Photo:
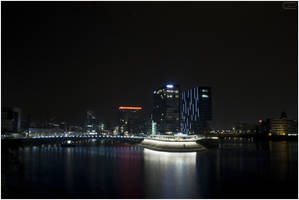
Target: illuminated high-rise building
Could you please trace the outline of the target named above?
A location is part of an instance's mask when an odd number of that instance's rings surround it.
[[[202,134],[208,131],[209,127],[209,121],[212,120],[212,104],[211,87],[195,87],[197,88],[188,89],[181,92],[181,131],[186,134]]]
[[[155,127],[155,131],[153,131],[157,134],[174,134],[180,131],[180,86],[178,85],[168,84],[153,92],[153,104],[154,102],[153,109],[153,123]]]
[[[142,122],[142,117],[143,111],[142,107],[132,106],[120,106],[119,109],[119,134],[122,135],[133,135],[138,134],[142,131],[140,127],[140,123]]]

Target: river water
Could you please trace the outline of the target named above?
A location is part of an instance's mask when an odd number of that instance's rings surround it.
[[[232,140],[221,140],[219,149],[211,149],[195,153],[172,153],[152,151],[136,146],[93,146],[63,147],[53,146],[15,148],[2,150],[1,187],[2,198],[298,198],[298,141],[282,141],[254,142],[250,139]]]

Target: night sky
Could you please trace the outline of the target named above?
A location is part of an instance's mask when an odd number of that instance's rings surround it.
[[[100,121],[108,121],[115,122],[117,118],[117,109],[119,105],[138,105],[144,107],[147,114],[152,110],[152,91],[167,83],[180,84],[184,89],[199,86],[211,86],[213,99],[213,120],[211,124],[213,128],[231,127],[235,121],[254,123],[261,119],[279,117],[282,111],[286,111],[289,118],[298,120],[298,25],[297,10],[284,9],[281,2],[135,2],[41,2],[2,2],[2,53],[1,100],[2,106],[16,106],[21,108],[25,114],[31,113],[33,119],[42,120],[52,113],[56,113],[58,119],[74,123],[79,122],[85,109],[93,110]]]

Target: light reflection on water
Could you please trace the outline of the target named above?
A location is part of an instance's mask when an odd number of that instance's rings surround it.
[[[153,151],[136,146],[92,146],[64,147],[46,145],[42,147],[26,147],[11,149],[7,151],[2,151],[2,197],[21,198],[279,198],[296,197],[298,190],[298,143],[285,141],[275,142],[253,142],[245,139],[241,141],[233,140],[221,141],[220,149],[212,149],[195,153],[173,153]]]
[[[196,186],[196,180],[187,177],[196,177],[196,164],[197,152],[180,153],[168,152],[155,151],[147,149],[144,149],[143,153],[144,157],[144,163],[146,176],[146,194],[155,196],[152,198],[190,198],[196,194],[197,194],[195,186]]]
[[[196,183],[196,179],[190,177],[196,177],[196,162],[197,152],[183,153],[163,152],[144,149],[143,153],[144,157],[144,162],[146,177],[145,183],[146,185],[146,194],[154,198],[191,198],[197,195]]]

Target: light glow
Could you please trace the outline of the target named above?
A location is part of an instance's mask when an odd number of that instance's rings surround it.
[[[288,134],[288,136],[297,136],[297,134]]]
[[[181,149],[188,150],[194,152],[198,150],[202,150],[206,148],[199,144],[198,144],[194,141],[177,142],[171,141],[162,141],[151,139],[144,139],[142,142],[142,146],[143,144],[145,149],[146,148],[148,147],[149,149],[154,148],[154,149],[157,148],[162,150],[165,149],[169,149],[176,150]]]
[[[127,107],[121,106],[120,105],[119,110],[142,110],[142,107]]]
[[[144,148],[144,153],[151,154],[155,155],[154,154],[161,156],[172,156],[177,158],[179,156],[196,156],[197,152],[171,152],[158,151]]]
[[[170,84],[166,85],[167,88],[173,88],[174,86]]]

